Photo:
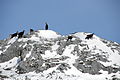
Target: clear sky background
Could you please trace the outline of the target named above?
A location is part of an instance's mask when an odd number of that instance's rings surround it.
[[[8,37],[10,33],[13,33],[17,31],[21,31],[24,29],[25,29],[27,33],[31,27],[32,28],[36,30],[39,29],[44,29],[45,22],[48,22],[49,26],[49,28],[58,32],[61,34],[66,35],[70,33],[77,32],[93,32],[100,37],[105,39],[115,41],[120,43],[120,0],[0,0],[0,39],[4,39]]]

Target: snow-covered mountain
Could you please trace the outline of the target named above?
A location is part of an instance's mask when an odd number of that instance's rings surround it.
[[[16,36],[11,39],[0,40],[0,80],[120,80],[120,44],[100,38],[99,37],[95,35],[90,39],[85,39],[87,35],[91,34],[92,33],[79,32],[67,35],[61,35],[51,30],[39,30],[27,34],[22,38],[18,39]],[[73,37],[71,40],[67,40],[69,35]]]

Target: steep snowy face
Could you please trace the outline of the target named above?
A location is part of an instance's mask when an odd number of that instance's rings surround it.
[[[100,50],[106,53],[106,57],[109,57],[107,58],[110,62],[109,61],[108,65],[112,65],[117,64],[120,66],[120,59],[119,61],[120,57],[119,53],[116,53],[114,52],[118,50],[113,50],[112,47],[108,46],[110,44],[107,44],[111,42],[107,41],[107,43],[103,43],[106,41],[100,38],[95,35],[90,39],[89,40],[85,39],[86,36],[92,33],[87,33],[81,32],[83,33],[76,33],[74,34],[75,36],[80,38],[81,39],[83,43],[87,44],[90,51],[91,50],[92,51],[93,49],[93,52],[96,52],[93,54],[100,53],[96,51],[100,51]],[[116,45],[117,45],[117,43],[113,43]],[[94,50],[95,48],[97,50]]]
[[[24,79],[45,80],[96,80],[116,80],[120,79],[120,45],[117,43],[102,39],[95,35],[93,35],[90,39],[86,39],[87,34],[88,35],[92,33],[79,32],[74,34],[70,34],[72,37],[72,39],[68,39],[68,36],[62,36],[55,32],[51,30],[40,30],[30,33],[26,34],[23,38],[19,39],[15,37],[11,39],[1,40],[0,43],[0,73],[1,71],[0,78],[1,78],[13,80],[17,79],[18,80]]]

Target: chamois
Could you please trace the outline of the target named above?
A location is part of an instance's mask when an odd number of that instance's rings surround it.
[[[91,39],[93,37],[94,33],[87,35],[85,39]]]
[[[18,38],[22,38],[24,34],[25,30],[23,30],[23,31],[18,33]]]
[[[16,37],[18,34],[18,30],[16,33],[12,34],[11,33],[11,38]]]
[[[31,29],[30,28],[30,32],[33,32],[35,30]]]
[[[68,36],[67,42],[69,39],[71,41],[73,37],[72,36]]]
[[[45,27],[45,30],[48,30],[48,25],[46,21],[45,25],[46,23]]]

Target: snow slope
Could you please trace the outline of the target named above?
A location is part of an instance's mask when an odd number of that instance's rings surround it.
[[[120,78],[120,44],[111,41],[105,40],[95,35],[90,39],[85,39],[87,35],[92,33],[79,32],[73,34],[69,34],[73,36],[72,40],[67,40],[69,36],[62,36],[57,33],[57,32],[50,30],[39,30],[25,35],[24,34],[24,38],[19,39],[15,37],[11,39],[7,39],[2,41],[0,41],[0,80],[34,80],[84,80],[119,80]]]
[[[48,38],[46,39],[53,38],[57,38],[61,36],[62,35],[60,35],[55,32],[51,30],[38,30],[37,34],[38,34],[39,37]]]

